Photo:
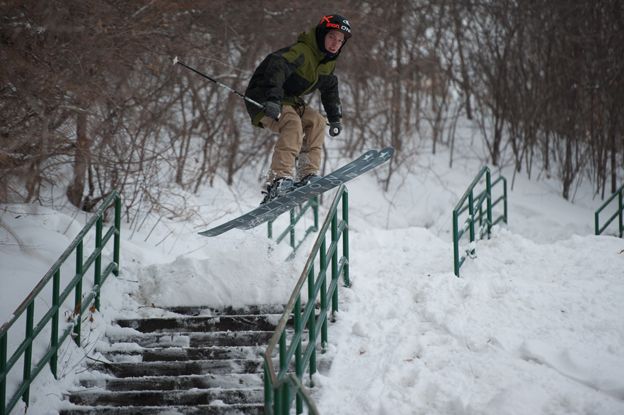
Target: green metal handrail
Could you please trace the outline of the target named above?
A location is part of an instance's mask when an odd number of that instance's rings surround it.
[[[624,233],[624,185],[623,185],[605,201],[601,207],[596,210],[595,215],[595,234],[600,235],[611,223],[617,216],[619,219],[619,237],[622,238]],[[607,220],[601,228],[599,217],[600,213],[617,197],[617,209]]]
[[[308,414],[319,414],[306,389],[301,382],[307,369],[312,384],[312,377],[317,370],[317,343],[320,335],[321,351],[325,352],[328,341],[328,313],[331,307],[332,314],[338,311],[338,283],[341,275],[346,286],[350,285],[349,276],[348,193],[345,186],[341,184],[336,194],[300,277],[264,354],[264,380],[265,414],[282,415],[289,414],[291,405],[295,400],[296,414],[303,413],[303,404],[307,404]],[[294,332],[287,337],[286,326],[292,314],[294,325]],[[308,331],[308,341],[305,348],[303,342],[304,329]],[[271,358],[277,353],[279,362],[277,370]],[[294,374],[290,367],[294,357]],[[308,296],[304,307],[302,296]],[[317,263],[319,272],[315,273],[315,263]],[[320,308],[316,314],[317,299]],[[326,240],[329,231],[329,248]],[[332,278],[328,282],[328,270]],[[306,287],[308,293],[302,293]],[[338,249],[342,248],[341,256]],[[338,209],[340,202],[342,209]]]
[[[492,183],[490,169],[485,165],[473,180],[469,187],[456,205],[453,211],[453,244],[454,266],[454,274],[459,278],[459,271],[461,266],[467,257],[459,254],[459,241],[466,231],[469,231],[470,248],[465,251],[468,256],[474,256],[475,252],[474,243],[485,235],[489,238],[492,227],[501,221],[507,223],[508,217],[507,194],[507,181],[502,175]],[[503,194],[493,202],[492,200],[492,188],[500,182],[503,182]],[[492,218],[492,209],[501,202],[503,203],[503,214],[494,220]],[[485,188],[479,193],[475,194],[475,188],[482,181],[485,176]],[[464,220],[461,230],[459,227],[459,217],[468,210],[468,217]],[[478,224],[478,239],[475,231],[475,224]],[[484,210],[484,201],[485,203],[485,213]]]
[[[281,243],[289,235],[289,243],[294,253],[310,234],[318,231],[319,219],[318,213],[319,203],[318,196],[314,196],[305,203],[297,208],[290,209],[289,220],[289,225],[279,234],[275,240],[276,244]],[[313,218],[313,224],[304,230],[304,234],[301,240],[297,241],[295,232],[296,226],[300,220],[304,217],[308,210],[311,210]],[[274,220],[272,220],[267,222],[267,232],[269,240],[273,238],[273,228]]]
[[[16,310],[11,320],[0,327],[0,415],[8,415],[21,397],[28,407],[31,383],[48,363],[53,374],[57,378],[58,350],[70,334],[76,343],[80,345],[80,335],[82,314],[93,304],[97,310],[100,306],[100,287],[111,273],[118,275],[119,271],[121,204],[119,195],[114,190],[103,202],[98,210],[28,296]],[[26,337],[8,359],[8,331],[26,311]],[[35,301],[40,293],[46,288],[52,279],[52,306],[43,316],[34,326]],[[50,344],[38,362],[33,367],[33,344],[38,335],[47,327],[51,320],[51,333]],[[63,303],[70,295],[74,289],[74,308],[71,322],[59,337],[59,312]],[[22,356],[24,362],[22,379],[16,391],[7,399],[7,381],[8,373]],[[61,266],[75,252],[75,276],[64,289],[60,292]],[[95,225],[95,248],[85,261],[83,239]],[[82,286],[83,277],[92,265],[94,274],[93,287],[83,299]],[[102,252],[110,238],[114,238],[112,261],[102,270]],[[114,224],[103,236],[103,219],[105,211],[114,204]]]

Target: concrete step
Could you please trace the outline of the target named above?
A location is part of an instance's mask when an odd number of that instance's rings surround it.
[[[101,372],[113,375],[120,378],[131,377],[154,376],[177,376],[232,373],[232,374],[255,373],[261,373],[263,369],[263,360],[257,359],[209,360],[157,362],[129,362],[107,363],[103,362],[91,363],[88,366],[90,370]]]
[[[220,404],[215,403],[214,405],[178,406],[128,406],[124,407],[104,406],[95,407],[87,406],[78,406],[72,405],[66,409],[59,411],[59,415],[264,415],[264,406],[261,404],[237,404],[225,406]]]
[[[142,347],[200,347],[223,346],[265,346],[273,335],[273,331],[246,331],[230,332],[224,331],[207,333],[182,331],[178,333],[132,333],[124,334],[112,329],[107,335],[108,339],[113,343],[122,341],[129,343],[134,343]]]
[[[238,331],[273,331],[279,321],[280,315],[275,314],[271,315],[247,315],[225,316],[199,316],[172,318],[127,319],[117,320],[117,326],[131,328],[143,333],[158,332],[195,332]]]
[[[266,347],[254,346],[241,346],[239,347],[204,347],[200,348],[194,347],[137,348],[118,350],[98,350],[109,360],[113,362],[142,362],[169,361],[198,360],[250,359],[254,359],[262,356]]]
[[[83,406],[132,406],[140,402],[143,406],[179,406],[206,405],[218,403],[227,405],[247,403],[263,403],[264,390],[258,388],[234,389],[212,388],[206,389],[159,391],[138,391],[116,392],[101,390],[77,391],[68,396],[70,403]]]
[[[209,316],[232,315],[247,315],[270,314],[282,314],[285,308],[283,305],[251,305],[243,307],[233,307],[217,308],[197,306],[189,306],[167,307],[163,310],[182,315],[193,316]]]
[[[104,377],[82,379],[79,384],[86,388],[99,388],[111,391],[156,390],[174,390],[195,389],[224,388],[228,389],[245,387],[252,388],[263,388],[263,383],[262,374],[221,374],[199,375],[171,376],[131,377],[127,378],[102,378]]]

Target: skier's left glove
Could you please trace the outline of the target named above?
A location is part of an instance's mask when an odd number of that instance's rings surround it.
[[[330,136],[334,137],[338,136],[341,132],[343,127],[341,121],[332,121],[334,122],[329,122],[329,132]]]
[[[281,115],[281,105],[277,102],[271,101],[267,101],[264,105],[263,109],[265,113],[265,115],[275,120],[276,121],[278,121]]]

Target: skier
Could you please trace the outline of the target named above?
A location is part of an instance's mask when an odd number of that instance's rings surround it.
[[[300,34],[295,44],[269,54],[256,69],[245,92],[246,96],[263,104],[262,109],[246,101],[246,106],[252,122],[256,126],[269,129],[279,135],[273,151],[271,165],[263,191],[264,197],[261,204],[286,193],[295,187],[303,185],[318,176],[324,139],[325,118],[315,109],[306,105],[302,97],[318,89],[321,94],[321,100],[329,122],[331,137],[337,136],[342,130],[341,120],[342,116],[338,87],[338,80],[334,73],[336,61],[344,45],[351,35],[351,29],[348,20],[339,15],[325,15],[317,25],[308,31]]]

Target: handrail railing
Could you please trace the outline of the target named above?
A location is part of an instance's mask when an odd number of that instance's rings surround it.
[[[290,210],[289,219],[289,224],[275,239],[276,244],[281,243],[289,235],[289,243],[294,253],[310,234],[318,230],[319,220],[318,212],[319,202],[318,196],[316,196],[311,198],[305,203],[298,207]],[[296,236],[296,226],[303,217],[304,217],[308,210],[312,210],[313,224],[308,227],[304,230],[304,234],[301,240],[297,241]],[[275,220],[267,221],[267,232],[269,240],[273,238],[273,225]]]
[[[10,320],[0,327],[0,415],[9,414],[21,397],[28,406],[31,383],[48,363],[54,376],[57,377],[58,351],[70,334],[76,343],[80,344],[82,314],[93,304],[97,310],[100,306],[100,287],[111,273],[118,275],[119,271],[121,204],[119,195],[114,190],[103,202],[98,210],[28,296],[17,309]],[[25,338],[8,358],[8,343],[9,331],[23,315],[26,311],[26,319]],[[44,289],[48,288],[51,280],[52,306],[34,326],[35,301]],[[50,344],[33,367],[33,345],[38,336],[48,325],[51,321]],[[73,312],[70,322],[59,337],[59,316],[63,303],[74,290]],[[23,376],[16,389],[7,397],[7,377],[14,365],[23,357]],[[75,275],[61,293],[61,266],[75,252]],[[95,248],[85,261],[83,239],[95,225]],[[103,235],[103,220],[105,211],[114,204],[114,224]],[[93,288],[84,296],[82,289],[83,277],[93,264]],[[102,251],[112,237],[114,242],[111,261],[102,269]]]
[[[324,353],[328,340],[328,311],[335,313],[338,309],[338,284],[341,274],[346,286],[350,285],[349,277],[348,194],[345,186],[341,184],[336,194],[300,277],[264,354],[264,370],[265,414],[287,415],[294,400],[297,414],[303,413],[303,404],[306,403],[309,414],[319,414],[301,382],[307,369],[311,379],[317,370],[317,343],[320,335],[321,349]],[[292,314],[294,324],[294,332],[287,337],[286,326]],[[304,328],[308,331],[307,346],[303,344]],[[277,352],[279,363],[276,369],[272,359]],[[315,274],[315,265],[318,261],[318,272]],[[302,296],[307,296],[304,307]],[[338,213],[341,201],[341,219]],[[317,299],[320,308],[316,314]],[[329,230],[329,247],[326,239]],[[328,270],[332,278],[328,282]],[[307,294],[302,292],[307,285]],[[294,368],[290,367],[294,357]]]
[[[600,235],[613,221],[617,216],[619,219],[619,237],[622,238],[624,233],[624,184],[614,193],[596,210],[595,215],[595,234]],[[600,220],[599,216],[602,211],[617,197],[617,209],[607,220],[601,227],[600,225]]]
[[[470,245],[466,252],[467,256],[475,256],[475,250],[474,243],[485,235],[489,238],[492,227],[501,221],[507,222],[508,218],[507,195],[507,183],[505,178],[501,176],[492,183],[490,169],[485,165],[476,176],[453,210],[453,239],[454,273],[459,278],[459,269],[467,257],[459,253],[459,241],[468,229]],[[492,188],[500,182],[503,182],[503,194],[492,202]],[[492,217],[492,209],[501,202],[503,203],[503,214],[494,220]],[[475,188],[481,181],[485,176],[485,188],[479,193],[475,195]],[[461,229],[459,227],[459,219],[460,215],[468,210],[468,216],[463,223]],[[475,231],[475,224],[478,224],[478,239]],[[485,213],[484,210],[484,201],[485,203]]]

